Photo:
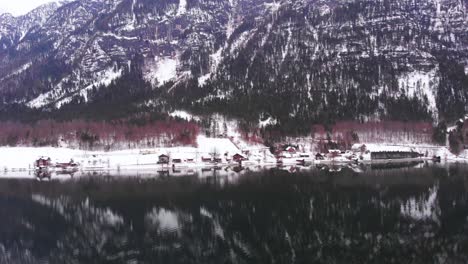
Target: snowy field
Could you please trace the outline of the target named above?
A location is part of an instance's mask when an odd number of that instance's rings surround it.
[[[257,149],[249,148],[249,155],[243,154],[243,150],[239,149],[230,139],[224,138],[208,138],[200,135],[197,139],[198,147],[180,147],[166,148],[136,149],[106,152],[102,151],[89,151],[66,148],[42,147],[44,148],[24,147],[0,147],[0,171],[20,172],[34,169],[34,161],[41,157],[49,157],[53,163],[66,163],[72,161],[78,163],[81,170],[116,170],[120,171],[127,170],[151,170],[158,169],[166,165],[158,164],[160,154],[169,156],[171,160],[175,159],[179,159],[183,162],[176,167],[209,167],[214,165],[202,161],[203,158],[207,159],[214,158],[219,159],[219,165],[229,165],[232,161],[232,155],[241,154],[249,158],[246,165],[254,165],[275,164],[276,160],[273,155],[267,153],[262,149]]]

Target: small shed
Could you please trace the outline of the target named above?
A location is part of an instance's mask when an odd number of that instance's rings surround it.
[[[159,156],[158,159],[158,164],[168,164],[170,159],[168,155],[163,154]]]

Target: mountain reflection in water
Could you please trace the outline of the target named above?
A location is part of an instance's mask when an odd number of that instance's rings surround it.
[[[223,176],[200,177],[196,175],[173,177],[81,177],[66,181],[52,181],[45,182],[29,179],[5,179],[0,181],[0,263],[468,263],[468,165],[427,166],[385,169],[364,168],[358,173],[352,169],[317,169],[293,173],[278,169],[245,173],[228,182]]]

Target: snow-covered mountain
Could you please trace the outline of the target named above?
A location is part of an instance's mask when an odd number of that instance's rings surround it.
[[[332,117],[341,119],[400,118],[402,113],[409,119],[449,117],[464,111],[468,96],[468,0],[381,0],[114,0],[78,0],[58,5],[54,3],[41,7],[22,17],[0,15],[0,91],[4,104],[19,102],[34,108],[49,106],[60,107],[78,98],[80,102],[88,102],[92,90],[101,85],[107,85],[131,69],[141,70],[145,79],[157,87],[169,82],[164,88],[169,100],[184,107],[197,107],[217,110],[221,108],[286,119],[292,117],[311,119]]]
[[[15,48],[23,39],[28,31],[38,27],[41,27],[47,20],[60,6],[68,3],[68,1],[55,1],[41,6],[37,8],[22,16],[16,17],[8,13],[0,14],[0,51],[4,52],[4,51],[8,49]]]

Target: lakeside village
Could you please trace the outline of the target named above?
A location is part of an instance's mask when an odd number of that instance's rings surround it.
[[[346,151],[331,149],[326,153],[302,152],[297,146],[287,145],[275,153],[271,153],[267,147],[255,146],[241,148],[228,138],[207,138],[199,135],[198,142],[198,147],[186,147],[164,148],[102,152],[92,152],[63,148],[13,148],[3,149],[3,153],[8,153],[3,160],[18,158],[15,166],[9,168],[3,164],[3,174],[8,175],[19,174],[29,171],[39,178],[50,178],[52,174],[71,175],[78,173],[84,174],[92,172],[117,172],[122,175],[130,175],[132,171],[142,171],[157,173],[161,175],[187,175],[199,172],[208,174],[214,170],[231,170],[238,173],[245,168],[255,167],[259,168],[286,167],[292,172],[301,167],[306,168],[316,164],[325,166],[338,165],[379,164],[420,162],[427,161],[468,161],[468,159],[453,157],[444,147],[422,146],[416,147],[358,143],[353,145],[351,149]],[[41,155],[48,152],[49,156]]]
[[[72,175],[76,173],[83,175],[104,173],[126,175],[131,175],[132,171],[173,175],[187,175],[199,172],[210,172],[217,170],[239,172],[246,168],[254,168],[258,169],[275,167],[286,168],[306,168],[316,165],[342,165],[379,164],[432,161],[441,162],[468,162],[468,143],[458,156],[449,151],[449,146],[441,146],[432,144],[410,143],[401,144],[369,143],[363,142],[355,143],[348,149],[335,149],[329,148],[324,151],[317,150],[315,143],[311,143],[312,138],[293,139],[288,143],[281,144],[273,149],[258,142],[249,142],[243,139],[236,131],[233,124],[229,126],[227,135],[218,137],[210,137],[200,134],[196,138],[196,144],[192,146],[139,148],[110,151],[92,151],[68,146],[54,147],[1,147],[0,175],[26,177],[32,173],[40,178],[49,177],[53,174],[62,175]]]

